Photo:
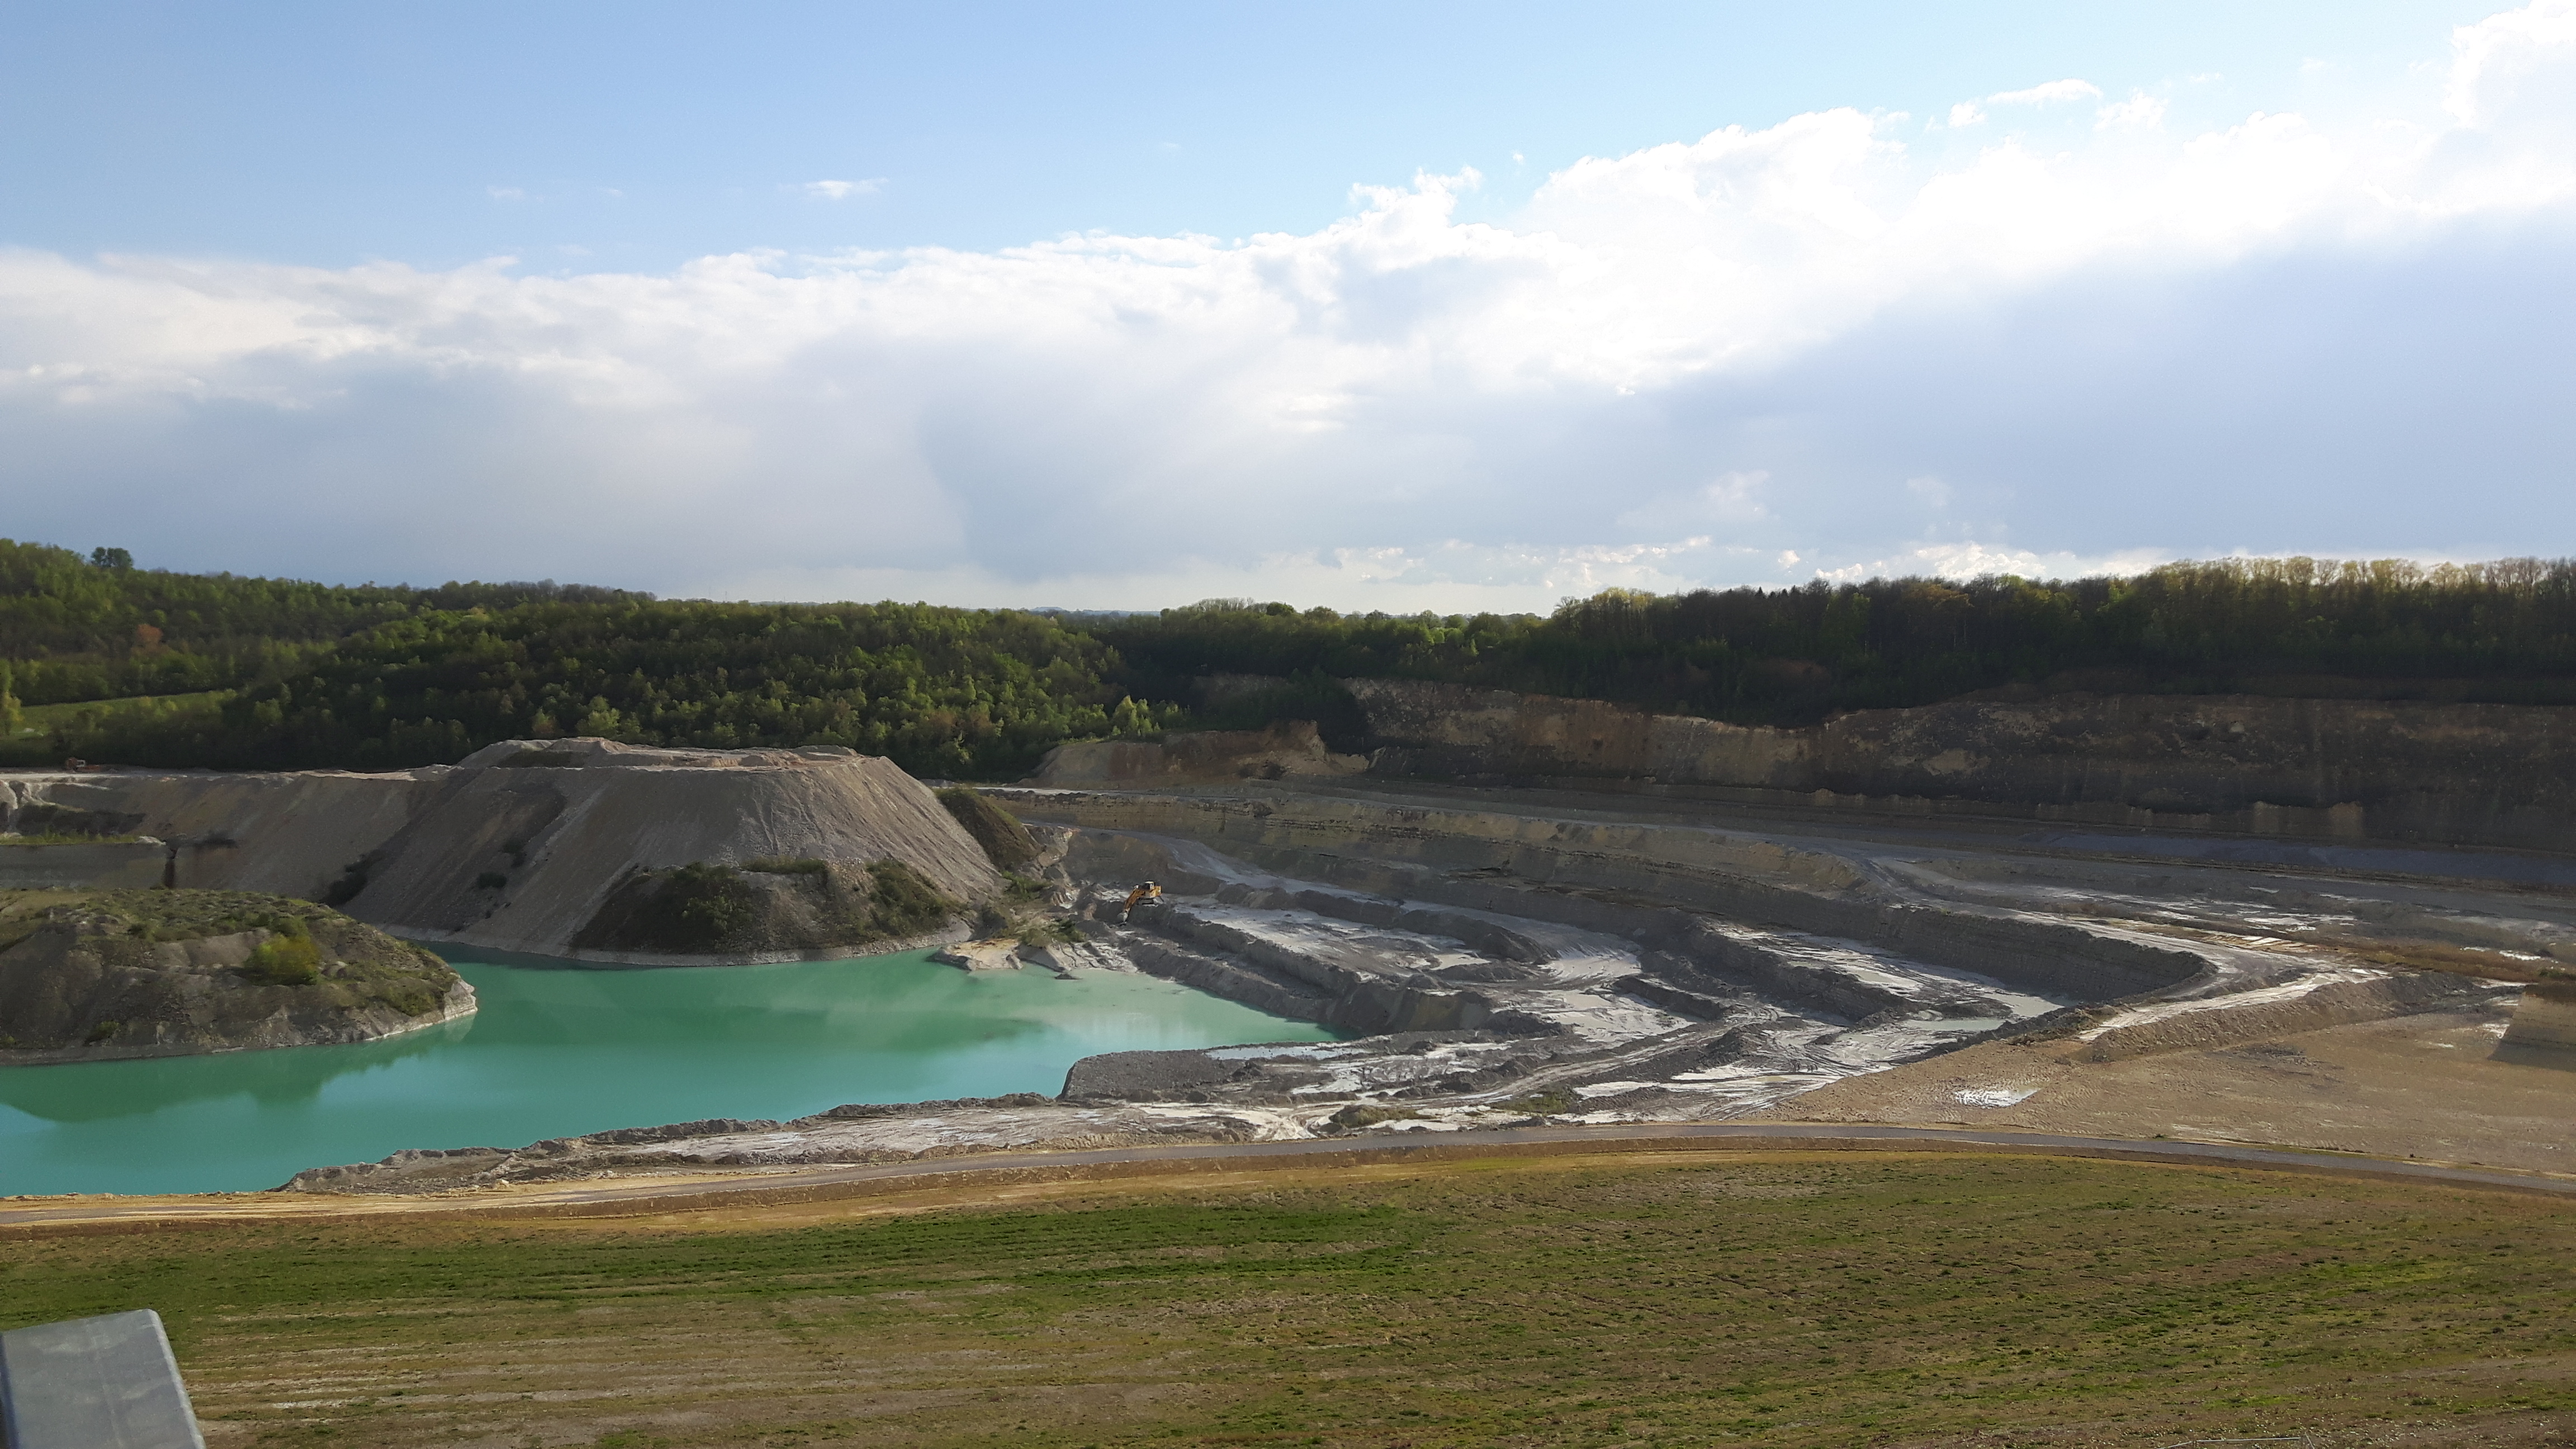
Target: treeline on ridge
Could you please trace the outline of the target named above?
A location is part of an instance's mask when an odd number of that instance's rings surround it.
[[[585,734],[680,747],[847,745],[932,777],[1013,778],[1057,741],[1180,727],[1248,727],[1283,718],[1316,718],[1338,748],[1366,746],[1368,725],[1339,679],[1395,676],[1615,701],[1745,723],[1803,724],[1843,710],[1911,706],[1999,688],[2265,693],[2576,704],[2576,563],[2519,560],[2477,566],[2234,559],[2073,581],[1907,579],[1655,595],[1613,589],[1547,615],[1395,616],[1218,600],[1148,615],[1067,617],[906,604],[770,605],[658,600],[640,593],[547,583],[391,588],[165,573],[35,545],[0,543],[0,713],[9,716],[5,759],[34,764],[68,754],[152,766],[393,768],[454,760],[497,739]],[[72,711],[43,729],[19,724],[20,702]],[[183,708],[131,698],[209,690]]]
[[[650,600],[650,594],[553,582],[485,584],[452,582],[437,588],[326,585],[301,581],[136,569],[125,550],[101,548],[86,559],[69,549],[0,539],[0,659],[9,667],[0,687],[24,706],[232,689],[300,672],[342,639],[374,625],[429,612],[508,608],[531,602],[610,603]]]
[[[2576,704],[2576,562],[2524,560],[2427,568],[2403,561],[2339,562],[2295,558],[2171,564],[2134,577],[2042,582],[2006,576],[1957,581],[1918,578],[1660,595],[1616,589],[1566,603],[1549,616],[1351,616],[1224,600],[1094,626],[1125,658],[1128,682],[1142,697],[1190,699],[1199,679],[1231,674],[1285,681],[1236,693],[1214,716],[1245,726],[1288,706],[1330,708],[1334,678],[1411,677],[1621,703],[1748,724],[1804,725],[1850,710],[1914,706],[2007,686],[2163,693],[2248,693]]]
[[[104,711],[92,725],[55,737],[62,750],[125,763],[253,768],[395,768],[453,761],[495,740],[590,735],[648,744],[728,748],[830,744],[890,757],[917,775],[985,778],[1022,773],[1051,745],[1069,737],[1147,730],[1178,717],[1130,702],[1111,682],[1108,647],[1036,615],[897,604],[812,606],[638,601],[605,604],[531,603],[508,609],[424,612],[358,632],[318,659],[305,673],[243,689],[212,710],[165,716],[146,710]]]

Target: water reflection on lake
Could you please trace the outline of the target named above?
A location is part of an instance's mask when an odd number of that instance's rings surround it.
[[[479,1015],[387,1042],[123,1062],[0,1069],[0,1194],[252,1190],[273,1186],[305,1167],[375,1159],[404,1147],[504,1146],[604,1129],[720,1117],[791,1118],[841,1104],[1058,1091],[1072,1061],[1098,1052],[1330,1038],[1330,1033],[1150,977],[1102,974],[1064,982],[1038,971],[964,973],[911,954],[754,967],[584,970],[523,958],[454,962],[481,995]]]

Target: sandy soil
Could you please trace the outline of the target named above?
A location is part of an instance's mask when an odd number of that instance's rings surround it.
[[[2257,1143],[2528,1171],[2576,1174],[2576,1054],[2559,1066],[2499,1048],[2505,1012],[2470,1011],[2425,1014],[2332,1027],[2203,1052],[2177,1052],[2109,1062],[2068,1061],[2070,1042],[1994,1043],[1829,1085],[1742,1120],[1970,1126],[2068,1134]]]

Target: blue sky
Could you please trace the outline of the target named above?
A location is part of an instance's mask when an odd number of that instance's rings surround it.
[[[152,564],[341,578],[575,577],[681,593],[1139,607],[1226,592],[1368,608],[1540,607],[1608,583],[1664,588],[1885,571],[2072,571],[2235,550],[2452,556],[2570,551],[2570,181],[2576,21],[2565,4],[2168,4],[1261,7],[16,6],[0,69],[0,529],[79,546],[119,542]]]

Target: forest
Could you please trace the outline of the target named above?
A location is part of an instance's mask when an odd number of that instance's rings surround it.
[[[538,583],[348,586],[137,569],[121,550],[74,551],[0,540],[0,760],[30,765],[73,756],[138,765],[382,769],[451,761],[497,739],[597,735],[640,743],[718,747],[844,744],[935,778],[1012,779],[1062,740],[1315,718],[1338,749],[1367,746],[1367,725],[1339,679],[1404,676],[1617,702],[1750,724],[1808,724],[1847,710],[1911,706],[1992,690],[2266,694],[2576,704],[2576,562],[2523,560],[2471,565],[2240,559],[2169,565],[2131,578],[1899,580],[1654,595],[1613,589],[1539,615],[1355,615],[1245,600],[1212,600],[1155,614],[1066,616],[895,603],[810,605],[668,601],[608,587]]]

